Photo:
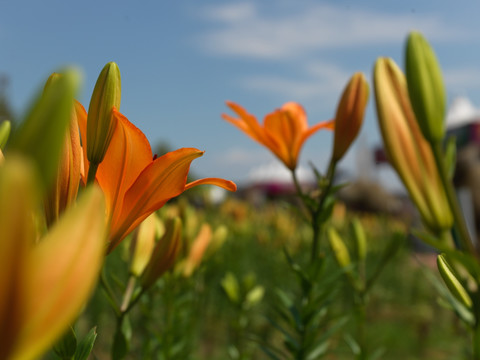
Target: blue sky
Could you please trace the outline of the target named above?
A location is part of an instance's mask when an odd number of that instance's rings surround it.
[[[219,176],[243,182],[252,169],[273,160],[269,152],[221,119],[220,114],[227,111],[225,100],[235,101],[260,118],[287,101],[298,101],[306,108],[310,125],[333,117],[338,99],[343,87],[353,72],[362,70],[370,81],[374,60],[379,56],[391,56],[403,67],[402,55],[405,38],[409,30],[416,29],[422,31],[435,48],[444,72],[450,102],[456,95],[468,96],[475,105],[480,105],[480,26],[478,20],[480,1],[316,1],[308,0],[221,1],[205,0],[109,1],[103,0],[75,2],[56,0],[32,1],[3,1],[0,16],[0,72],[10,76],[9,98],[15,111],[21,114],[50,73],[66,65],[74,65],[82,70],[84,80],[79,99],[86,108],[98,73],[107,61],[117,61],[122,75],[122,112],[147,135],[153,146],[165,140],[174,148],[193,147],[206,150],[204,157],[195,161],[193,169],[200,176]],[[301,164],[312,162],[322,169],[328,160],[332,134],[323,131],[310,138],[301,154]],[[363,143],[373,146],[380,143],[371,97],[362,134]],[[355,154],[360,149],[358,145],[349,152],[343,166],[354,173],[357,162]]]

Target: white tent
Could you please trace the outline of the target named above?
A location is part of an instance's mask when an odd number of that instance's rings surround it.
[[[452,102],[448,110],[446,118],[446,127],[448,130],[472,123],[480,122],[480,109],[475,108],[469,99],[464,97],[456,97]]]

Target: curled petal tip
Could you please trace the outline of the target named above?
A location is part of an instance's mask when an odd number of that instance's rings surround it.
[[[185,185],[185,190],[187,190],[198,185],[202,185],[206,184],[215,185],[229,191],[236,192],[237,188],[236,184],[232,181],[219,178],[205,178],[203,179],[196,180],[194,181],[189,183]]]

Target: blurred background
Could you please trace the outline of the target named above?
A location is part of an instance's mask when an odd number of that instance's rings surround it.
[[[382,2],[378,1],[315,1],[311,0],[221,1],[210,0],[158,1],[148,0],[134,4],[130,1],[79,1],[3,1],[0,16],[0,92],[2,108],[13,118],[19,118],[50,73],[68,65],[77,66],[85,76],[79,99],[86,108],[97,76],[104,64],[110,61],[118,62],[122,75],[122,112],[148,136],[153,148],[164,146],[169,148],[196,147],[206,151],[204,157],[196,162],[193,169],[198,176],[221,176],[247,185],[260,177],[275,177],[273,156],[221,119],[220,114],[228,111],[224,100],[236,101],[261,120],[263,116],[288,101],[299,101],[306,109],[310,124],[332,118],[342,89],[353,72],[362,70],[370,80],[372,66],[377,56],[391,56],[402,66],[403,44],[409,30],[416,29],[424,33],[436,51],[444,71],[449,105],[458,97],[469,100],[473,113],[480,104],[479,2],[423,1]],[[360,176],[358,167],[387,187],[400,189],[395,177],[386,167],[374,167],[374,150],[380,145],[373,104],[371,100],[360,140],[341,164],[349,176]],[[304,168],[310,161],[323,170],[328,160],[331,143],[331,133],[319,132],[307,143],[300,160]]]

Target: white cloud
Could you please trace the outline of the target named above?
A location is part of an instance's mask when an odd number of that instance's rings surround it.
[[[453,30],[434,15],[421,17],[414,14],[395,14],[349,8],[347,9],[327,4],[310,3],[302,8],[298,6],[295,10],[273,15],[271,11],[265,11],[256,3],[250,2],[234,3],[205,9],[206,18],[217,23],[215,28],[202,35],[201,43],[210,51],[217,54],[255,58],[274,59],[299,57],[317,50],[336,48],[348,48],[404,41],[407,32],[412,29],[419,29],[431,40],[451,40],[466,35],[459,30]]]
[[[307,101],[316,98],[322,97],[327,101],[337,98],[342,90],[351,74],[350,72],[334,64],[330,64],[323,62],[310,62],[304,66],[305,75],[303,78],[295,77],[287,78],[281,75],[261,75],[247,76],[240,80],[241,84],[247,89],[262,92],[268,92],[281,95],[289,99],[294,99],[298,101]]]
[[[221,166],[235,164],[241,166],[250,165],[259,161],[264,161],[268,160],[272,158],[266,150],[262,147],[259,144],[257,149],[246,148],[242,147],[233,147],[228,149],[221,154],[217,155],[215,160],[217,164]]]

